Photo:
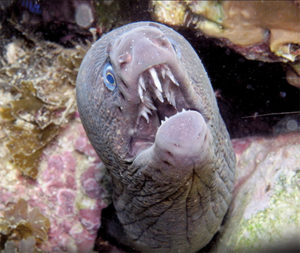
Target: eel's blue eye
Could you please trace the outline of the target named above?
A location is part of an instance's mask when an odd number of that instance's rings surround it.
[[[115,90],[115,89],[117,86],[114,74],[114,71],[112,65],[110,63],[106,63],[103,69],[103,74],[102,74],[104,82],[107,88],[111,91]]]

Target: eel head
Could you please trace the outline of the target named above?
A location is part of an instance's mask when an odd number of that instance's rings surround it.
[[[100,83],[105,88],[106,100],[111,102],[102,103],[108,106],[102,113],[106,120],[117,126],[114,140],[110,142],[112,146],[111,153],[116,152],[116,156],[124,161],[132,162],[137,156],[141,152],[155,144],[159,146],[156,153],[167,158],[173,151],[178,153],[174,157],[173,165],[181,159],[177,156],[184,156],[187,162],[192,156],[200,157],[193,153],[194,144],[207,146],[210,139],[205,122],[197,107],[197,97],[186,74],[185,70],[180,61],[181,55],[181,50],[176,43],[167,37],[155,24],[149,26],[142,26],[126,32],[108,45],[107,50],[108,55],[102,65]],[[160,130],[161,134],[157,135],[157,131],[165,121],[165,126]],[[177,140],[165,138],[166,136],[178,136]],[[197,125],[197,137],[192,135]],[[176,114],[176,119],[170,120]],[[186,120],[191,123],[187,125]],[[185,155],[190,153],[190,157]]]

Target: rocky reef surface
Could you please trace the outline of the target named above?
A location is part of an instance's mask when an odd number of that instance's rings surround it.
[[[105,206],[102,187],[100,183],[103,173],[100,162],[93,149],[88,142],[76,111],[75,90],[75,80],[81,60],[90,44],[79,44],[71,50],[52,42],[39,41],[24,32],[25,36],[9,37],[4,28],[2,35],[4,44],[1,49],[0,92],[1,96],[0,105],[0,134],[1,138],[0,149],[1,162],[0,169],[0,252],[88,252],[92,251],[100,224],[101,209]]]
[[[299,86],[300,78],[299,58],[300,54],[300,17],[300,6],[299,1],[292,0],[286,1],[183,1],[152,1],[154,19],[160,22],[179,27],[189,28],[195,31],[199,36],[203,35],[209,37],[217,38],[219,44],[233,49],[249,59],[272,62],[276,61],[288,63],[287,79],[291,85]]]
[[[39,173],[35,180],[22,177],[16,169],[8,164],[1,162],[0,206],[0,248],[6,252],[10,252],[13,248],[17,252],[88,252],[92,251],[97,233],[100,224],[101,210],[105,205],[102,197],[103,191],[100,184],[103,172],[99,166],[99,160],[91,146],[88,142],[79,119],[75,117],[69,124],[62,129],[56,139],[43,150],[38,165]]]
[[[156,20],[187,31],[198,31],[196,38],[203,42],[193,44],[200,54],[206,51],[196,47],[208,41],[199,33],[215,37],[225,46],[230,47],[248,58],[266,61],[280,61],[293,63],[286,69],[296,76],[299,53],[296,25],[283,42],[277,27],[271,27],[267,33],[249,21],[247,16],[254,8],[249,1],[249,10],[242,12],[240,26],[247,24],[253,31],[253,38],[261,38],[248,44],[230,36],[244,28],[232,26],[234,18],[227,20],[219,16],[231,8],[238,10],[242,6],[226,1],[149,1],[149,5],[138,1],[128,1],[124,4],[117,1],[105,1],[104,5],[96,1],[90,6],[89,1],[66,1],[76,9],[83,2],[91,7],[94,19],[90,24],[94,29],[92,33],[84,26],[77,29],[76,20],[61,12],[63,24],[46,18],[27,5],[25,1],[7,1],[0,4],[1,23],[0,38],[0,181],[0,252],[93,252],[95,241],[99,252],[122,252],[101,238],[96,241],[98,230],[101,224],[101,211],[106,205],[106,194],[102,185],[104,170],[85,134],[77,114],[74,88],[78,67],[90,43],[81,39],[72,39],[86,36],[90,39],[121,24],[152,17]],[[253,114],[260,132],[243,131],[238,133],[239,124],[231,128],[231,135],[236,137],[233,142],[237,158],[237,173],[235,197],[224,223],[213,241],[203,252],[220,252],[224,250],[240,252],[284,245],[291,240],[299,240],[300,228],[300,183],[299,179],[300,157],[299,116],[288,115],[268,125]],[[257,95],[251,104],[246,99],[239,97],[242,89],[236,91],[236,99],[215,87],[218,103],[242,108],[242,102],[236,105],[237,100],[245,101],[248,106],[256,104],[261,96],[269,101],[269,94],[281,98],[275,101],[282,108],[291,101],[299,111],[300,106],[297,102],[297,91],[292,89],[287,92],[281,83],[278,92],[273,92],[275,82],[269,73],[262,82],[267,85],[267,79],[271,84]],[[221,63],[218,75],[223,67],[229,75],[221,74],[221,79],[227,85],[236,79],[241,87],[245,73],[235,70],[235,64],[230,63],[230,69]],[[245,81],[246,97],[257,88],[259,80],[251,70],[262,63],[251,64],[250,78]],[[18,18],[2,19],[17,2],[19,7],[18,12],[24,20],[17,22]],[[217,54],[213,63],[203,62],[209,69],[216,69],[220,49],[213,49]],[[54,38],[56,27],[62,32],[55,42],[44,41]],[[213,86],[219,81],[213,70],[210,74]],[[287,1],[294,6],[293,14],[298,11],[298,1]],[[133,18],[123,12],[132,5]],[[234,58],[236,65],[243,65],[246,60]],[[226,121],[228,110],[220,108]],[[282,28],[290,28],[293,23],[285,23]],[[225,62],[232,53],[224,53]],[[274,76],[278,79],[278,64]],[[272,35],[273,30],[273,43],[268,38]],[[221,26],[231,28],[226,31]],[[179,18],[183,23],[176,23]],[[267,128],[269,135],[265,136]],[[69,22],[69,27],[64,25]]]
[[[290,252],[296,252],[300,247],[298,242],[300,231],[300,158],[299,150],[300,148],[300,135],[296,133],[290,133],[281,135],[271,138],[255,137],[240,139],[234,139],[233,144],[237,159],[237,171],[234,198],[224,223],[217,243],[211,252],[247,252],[251,250],[254,252],[273,250],[284,248]]]

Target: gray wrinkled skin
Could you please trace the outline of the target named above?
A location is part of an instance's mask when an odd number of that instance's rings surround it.
[[[106,167],[111,179],[112,189],[112,201],[122,233],[118,234],[113,228],[110,233],[124,244],[142,252],[195,252],[205,246],[218,230],[230,203],[233,186],[235,166],[235,157],[227,131],[219,112],[211,85],[200,59],[190,45],[180,34],[161,24],[150,22],[138,22],[121,27],[105,35],[93,45],[84,58],[77,79],[77,98],[80,117],[91,142]],[[113,91],[109,90],[104,83],[103,69],[107,63],[111,64],[117,86]]]

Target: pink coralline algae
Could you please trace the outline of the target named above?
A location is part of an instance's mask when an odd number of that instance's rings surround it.
[[[25,199],[29,206],[37,208],[50,222],[50,227],[48,233],[48,240],[37,246],[44,252],[87,252],[92,251],[100,224],[101,214],[101,210],[106,206],[102,199],[102,195],[104,191],[101,187],[99,182],[103,174],[101,170],[101,162],[86,137],[83,129],[77,116],[61,133],[55,141],[44,150],[40,163],[39,173],[36,181],[25,179],[16,174],[14,181],[14,188],[0,183],[0,218],[4,214],[9,202],[16,202],[20,199]],[[7,177],[4,181],[12,180],[12,176],[8,172]]]
[[[101,195],[101,190],[102,190],[99,186],[98,188],[99,181],[101,178],[101,174],[97,168],[98,167],[92,166],[80,176],[81,186],[83,187],[85,194],[89,197],[93,199],[96,199],[100,197]]]

